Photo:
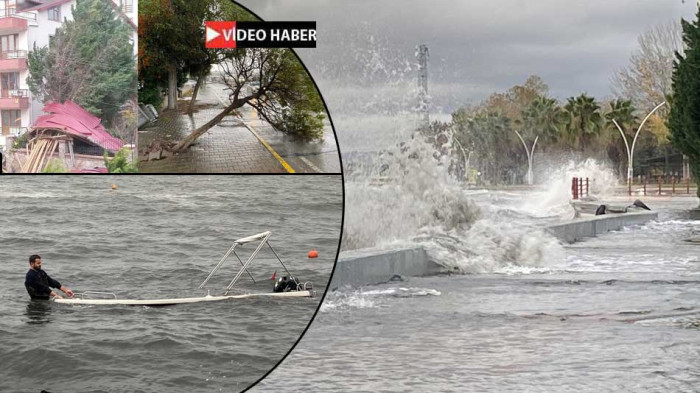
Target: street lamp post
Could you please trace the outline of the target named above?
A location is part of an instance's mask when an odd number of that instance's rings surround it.
[[[469,155],[468,157],[465,151],[465,150],[462,145],[456,137],[455,136],[454,140],[458,145],[464,157],[465,163],[465,169],[464,176],[467,180],[468,178],[469,164],[470,158],[472,151],[469,151]]]
[[[527,177],[529,186],[533,184],[532,173],[532,168],[534,155],[534,151],[538,140],[538,136],[537,135],[530,150],[519,132],[516,130],[514,130],[517,135],[523,144],[527,155],[528,161],[528,173]]]
[[[616,121],[615,119],[611,119],[617,128],[621,135],[625,144],[627,152],[628,161],[627,182],[628,186],[632,184],[633,172],[633,156],[637,138],[644,125],[651,115],[661,107],[667,103],[664,101],[658,105],[648,113],[641,123],[634,136],[631,148],[624,133],[622,129]]]

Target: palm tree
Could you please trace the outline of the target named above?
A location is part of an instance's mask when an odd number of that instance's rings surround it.
[[[530,134],[539,136],[539,140],[547,144],[555,143],[560,140],[563,126],[566,118],[566,114],[558,104],[556,100],[541,96],[533,100],[527,108],[523,112],[525,131]]]
[[[581,150],[585,150],[590,147],[595,138],[600,135],[604,121],[603,117],[600,112],[600,107],[595,98],[589,97],[584,93],[577,97],[572,97],[568,98],[564,109],[567,115],[566,124],[566,130],[573,147]]]

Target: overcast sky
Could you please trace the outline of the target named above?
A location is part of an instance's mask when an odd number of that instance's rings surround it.
[[[240,0],[243,4],[266,20],[314,20],[318,22],[318,48],[298,51],[316,78],[341,80],[348,77],[371,80],[380,72],[386,75],[414,75],[402,65],[414,62],[413,54],[416,44],[423,43],[429,45],[431,94],[444,96],[460,104],[478,102],[492,92],[504,90],[515,84],[521,83],[531,74],[539,75],[550,87],[552,95],[560,99],[585,92],[600,98],[611,96],[610,79],[614,72],[627,65],[630,54],[637,46],[637,37],[655,25],[683,18],[693,19],[697,8],[694,0],[610,0],[440,0],[434,1],[398,0]]]

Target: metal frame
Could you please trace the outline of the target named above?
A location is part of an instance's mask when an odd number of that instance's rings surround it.
[[[282,266],[289,276],[292,276],[275,250],[274,250],[269,242],[269,238],[271,237],[271,231],[261,233],[236,240],[223,257],[197,289],[203,289],[204,287],[218,270],[222,267],[227,258],[232,254],[237,258],[242,267],[227,286],[223,296],[228,295],[245,271],[250,276],[254,283],[256,282],[248,268],[252,261],[266,244],[272,251]],[[235,250],[237,246],[247,243],[256,242],[260,239],[260,242],[255,250],[244,264]]]

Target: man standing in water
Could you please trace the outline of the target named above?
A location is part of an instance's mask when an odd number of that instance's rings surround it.
[[[62,297],[50,289],[51,287],[59,289],[69,297],[73,297],[73,291],[63,286],[57,281],[49,277],[47,273],[42,270],[42,261],[40,255],[32,255],[29,259],[30,269],[26,275],[25,286],[32,299],[48,300],[55,297],[61,299]]]

